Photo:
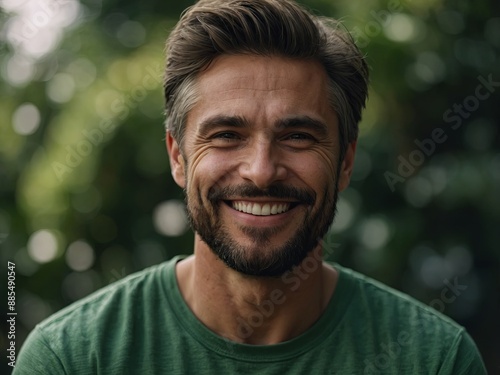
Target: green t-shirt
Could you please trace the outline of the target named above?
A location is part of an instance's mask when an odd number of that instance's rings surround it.
[[[76,375],[81,374],[175,374],[329,374],[486,374],[485,369],[475,344],[462,327],[430,308],[401,293],[348,269],[334,265],[339,272],[338,283],[334,294],[322,317],[307,331],[294,339],[274,345],[248,345],[231,342],[215,334],[204,326],[192,313],[180,294],[175,275],[175,263],[181,258],[177,257],[170,261],[139,272],[111,285],[60,311],[37,326],[29,335],[19,354],[13,375],[58,374]]]

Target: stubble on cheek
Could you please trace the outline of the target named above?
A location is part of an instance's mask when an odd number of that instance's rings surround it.
[[[187,209],[188,219],[192,229],[198,233],[210,233],[217,227],[218,223],[217,223],[219,216],[220,207],[207,199],[203,199],[203,193],[199,188],[197,189],[188,182],[185,191],[185,196]]]

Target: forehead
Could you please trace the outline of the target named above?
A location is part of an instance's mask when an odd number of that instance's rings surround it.
[[[215,59],[209,67],[197,77],[197,102],[188,115],[188,125],[193,122],[198,123],[204,118],[216,115],[243,116],[251,122],[259,120],[268,121],[291,116],[308,116],[317,118],[326,122],[332,121],[335,115],[329,104],[327,87],[328,77],[324,68],[319,62],[311,60],[299,60],[275,56],[233,55],[224,55]]]
[[[219,84],[224,80],[224,86],[228,86],[240,88],[245,87],[263,90],[272,90],[278,88],[287,88],[291,89],[300,87],[306,82],[313,85],[317,84],[326,83],[327,77],[324,69],[319,62],[312,60],[302,60],[276,56],[236,55],[222,55],[215,59],[209,67],[199,76],[200,82],[202,88]]]

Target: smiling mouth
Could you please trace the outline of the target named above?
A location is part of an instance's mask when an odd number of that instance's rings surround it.
[[[287,212],[298,204],[297,202],[271,202],[267,203],[261,202],[237,201],[225,201],[229,206],[238,211],[256,216],[266,216],[275,215]]]

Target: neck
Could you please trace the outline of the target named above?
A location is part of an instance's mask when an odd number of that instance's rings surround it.
[[[178,263],[176,272],[181,294],[192,311],[201,322],[215,333],[232,341],[250,344],[269,345],[289,340],[303,333],[317,321],[324,311],[334,291],[337,279],[337,271],[321,261],[321,244],[310,253],[306,260],[289,272],[278,278],[262,277],[254,277],[241,274],[229,268],[196,236],[194,255]]]

